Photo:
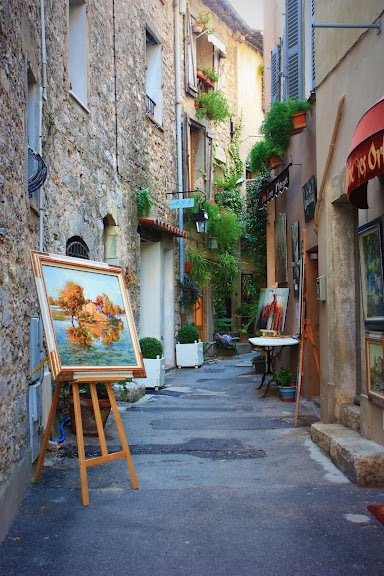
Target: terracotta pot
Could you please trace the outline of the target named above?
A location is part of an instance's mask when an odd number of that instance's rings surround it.
[[[216,87],[215,86],[215,84],[213,80],[204,74],[202,70],[198,69],[197,70],[197,78],[203,82],[203,83],[212,88]]]
[[[248,343],[248,335],[246,335],[240,334],[240,343]]]
[[[190,262],[186,262],[184,266],[185,270],[185,273],[189,274],[191,272],[192,268],[192,263]]]
[[[203,24],[197,23],[195,23],[192,27],[192,31],[196,34],[198,34],[202,32],[204,28]]]
[[[271,155],[267,160],[267,164],[269,169],[271,170],[281,165],[282,161],[280,157],[276,155]]]
[[[301,132],[307,126],[306,119],[306,113],[304,112],[300,112],[293,115],[292,120],[294,128],[294,130],[292,134],[297,134]]]
[[[88,398],[80,398],[80,403],[82,420],[83,432],[84,436],[98,436],[97,428],[94,413],[92,399]],[[109,399],[99,399],[99,403],[103,428],[105,427],[111,408],[111,405]],[[72,394],[67,396],[71,421],[71,426],[73,433],[76,433],[76,429],[74,409],[73,398]]]

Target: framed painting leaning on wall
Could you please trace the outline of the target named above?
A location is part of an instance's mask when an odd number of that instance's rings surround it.
[[[368,333],[365,338],[367,375],[367,392],[370,397],[384,402],[384,342],[382,333],[370,334]]]
[[[359,227],[358,231],[361,284],[362,301],[365,329],[370,330],[384,330],[384,306],[383,261],[383,240],[382,219],[378,218]]]
[[[44,329],[47,352],[53,379],[58,380],[102,380],[117,381],[132,377],[145,377],[145,371],[124,279],[122,267],[87,260],[31,251],[32,264]]]

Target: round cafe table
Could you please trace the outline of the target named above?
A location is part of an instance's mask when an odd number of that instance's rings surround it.
[[[273,377],[267,382],[266,390],[262,397],[266,397],[270,389],[271,382],[276,382],[276,375],[273,370],[274,366],[274,359],[278,351],[281,351],[284,346],[299,345],[299,338],[278,336],[276,337],[261,337],[249,338],[249,341],[252,345],[266,353],[267,363],[267,371],[263,374],[260,386],[256,389],[261,389],[268,374]]]

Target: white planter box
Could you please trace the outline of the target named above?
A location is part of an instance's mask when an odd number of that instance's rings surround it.
[[[185,367],[193,367],[197,368],[202,365],[204,361],[203,348],[203,342],[197,342],[190,344],[184,344],[176,343],[176,364],[178,368]]]
[[[165,382],[165,357],[159,358],[155,359],[149,359],[145,358],[143,359],[147,376],[146,378],[137,379],[137,382],[144,384],[146,388],[151,388],[158,389],[164,386]]]

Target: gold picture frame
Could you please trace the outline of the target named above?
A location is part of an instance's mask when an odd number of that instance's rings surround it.
[[[123,271],[120,266],[36,251],[31,251],[31,259],[44,330],[47,353],[53,379],[72,381],[119,381],[134,377],[145,377],[146,375],[130,304]]]
[[[370,397],[380,401],[384,403],[384,334],[378,332],[377,335],[369,334],[365,336],[366,356],[367,380],[367,392]]]

